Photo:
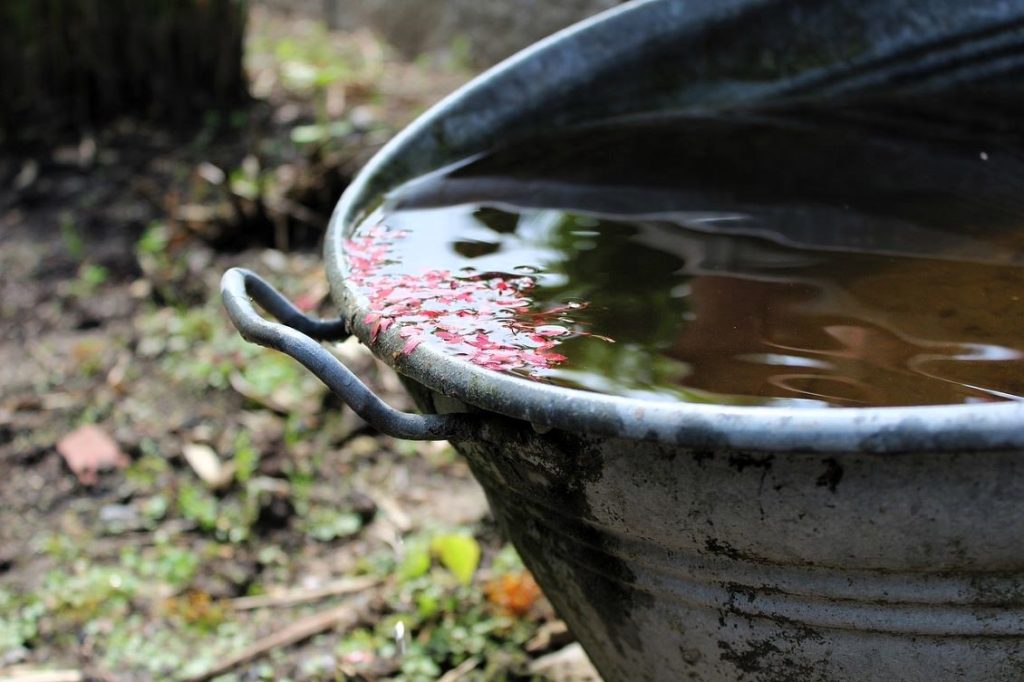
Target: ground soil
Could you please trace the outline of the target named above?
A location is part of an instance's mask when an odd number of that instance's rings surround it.
[[[467,76],[435,65],[397,62],[365,34],[316,35],[342,54],[362,54],[382,78],[355,69],[341,81],[342,104],[332,91],[298,95],[273,80],[297,56],[280,45],[309,26],[257,10],[252,27],[264,48],[253,48],[254,103],[235,120],[211,121],[200,130],[166,131],[129,120],[28,155],[0,158],[0,487],[0,677],[47,669],[98,680],[201,679],[205,671],[288,627],[339,608],[347,614],[297,642],[272,645],[226,672],[230,679],[527,679],[535,659],[570,642],[542,597],[531,596],[529,579],[490,519],[484,496],[462,460],[444,443],[399,444],[372,431],[291,361],[245,344],[230,327],[217,299],[218,277],[230,265],[250,266],[317,313],[330,314],[317,245],[331,202],[360,163],[403,123]],[[127,457],[127,466],[111,466],[93,483],[71,470],[77,453],[58,450],[60,440],[85,424],[96,425]],[[412,407],[394,377],[357,344],[345,343],[337,351],[384,399],[402,410]],[[318,124],[316,95],[352,125],[320,146],[296,144],[295,128]],[[467,585],[437,550],[438,538],[469,537],[483,555]],[[492,582],[508,575],[528,597],[525,607],[509,612]],[[252,609],[244,600],[262,594],[279,598]],[[374,583],[347,595],[344,580]],[[195,457],[214,463],[214,477]]]

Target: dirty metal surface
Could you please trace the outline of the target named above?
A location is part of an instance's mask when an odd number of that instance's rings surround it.
[[[565,618],[607,680],[830,680],[1020,680],[1024,674],[1024,550],[1017,540],[1024,528],[1019,502],[1024,492],[1024,452],[829,455],[689,448],[625,439],[587,437],[555,430],[540,435],[527,424],[491,423],[480,438],[456,444],[487,492],[493,511],[560,614]]]

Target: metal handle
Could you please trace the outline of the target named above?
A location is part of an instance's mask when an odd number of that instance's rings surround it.
[[[268,283],[253,272],[242,268],[232,268],[224,273],[221,283],[222,300],[232,322],[245,340],[285,353],[306,367],[369,424],[382,433],[397,438],[413,440],[439,440],[464,438],[479,429],[479,418],[466,414],[420,415],[397,411],[382,401],[333,355],[320,345],[319,341],[344,339],[350,335],[344,319],[319,320],[308,317],[294,306]],[[253,306],[252,301],[281,322],[272,322],[258,314]]]

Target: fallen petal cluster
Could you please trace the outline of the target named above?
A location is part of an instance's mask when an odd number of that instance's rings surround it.
[[[567,358],[553,349],[565,339],[578,334],[577,325],[567,314],[583,307],[580,303],[537,311],[530,295],[536,284],[534,277],[493,273],[482,275],[458,275],[442,268],[412,274],[394,271],[393,245],[408,234],[379,223],[362,230],[346,242],[345,250],[349,282],[368,298],[370,311],[362,321],[371,328],[371,342],[376,342],[379,334],[395,326],[405,342],[401,352],[408,355],[425,341],[436,340],[449,352],[482,367],[498,371],[519,371],[528,374],[555,366]]]

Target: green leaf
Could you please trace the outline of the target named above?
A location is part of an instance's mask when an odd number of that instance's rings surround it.
[[[467,534],[449,534],[436,537],[432,543],[432,549],[444,566],[463,584],[468,585],[479,563],[481,552],[479,545],[473,537]]]
[[[437,614],[440,609],[440,602],[436,595],[426,593],[422,593],[416,597],[417,610],[418,614],[422,619],[428,619]]]
[[[415,544],[409,546],[403,559],[398,568],[398,576],[400,580],[404,581],[417,578],[427,573],[431,565],[431,557],[427,547],[421,544]]]

